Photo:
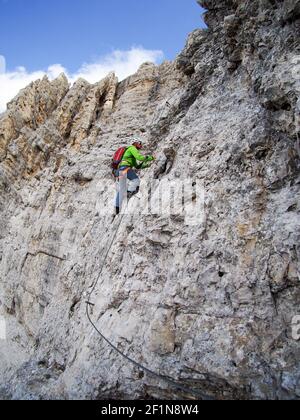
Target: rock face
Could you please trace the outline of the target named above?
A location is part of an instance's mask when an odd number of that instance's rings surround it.
[[[211,398],[300,399],[300,344],[292,334],[292,318],[300,314],[299,263],[300,253],[299,178],[300,140],[300,0],[295,0],[199,0],[205,8],[208,29],[194,31],[189,37],[186,47],[174,63],[167,62],[158,67],[146,62],[135,75],[120,83],[113,74],[94,86],[81,79],[71,89],[64,75],[50,83],[46,78],[27,87],[8,106],[7,112],[0,117],[0,315],[6,322],[7,341],[0,340],[1,397],[7,399],[190,398],[198,392]],[[141,177],[163,182],[184,178],[194,178],[203,183],[205,194],[205,214],[199,226],[189,226],[179,215],[149,214],[125,215],[118,232],[111,216],[99,210],[99,206],[109,207],[113,193],[113,179],[108,189],[102,188],[105,180],[110,180],[110,160],[115,149],[137,137],[143,139],[149,152],[157,154],[157,163]],[[167,376],[193,392],[180,391],[164,381],[146,374],[123,358],[96,334],[86,318],[87,293],[95,282],[103,262],[104,268],[94,291],[92,317],[97,326],[118,349],[154,372]],[[108,241],[116,234],[108,256],[104,259]]]

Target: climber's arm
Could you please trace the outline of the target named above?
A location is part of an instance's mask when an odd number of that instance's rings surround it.
[[[136,147],[132,146],[130,149],[130,152],[135,159],[140,162],[144,162],[148,160],[148,158],[140,154]]]
[[[136,169],[140,170],[142,169],[146,169],[150,167],[151,167],[152,164],[155,159],[155,158],[151,156],[147,156],[146,160],[139,165],[138,165]]]

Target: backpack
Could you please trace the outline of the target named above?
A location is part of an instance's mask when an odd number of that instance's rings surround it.
[[[114,175],[116,170],[117,171],[120,164],[127,149],[127,147],[122,147],[117,150],[117,151],[114,155],[112,161],[112,168]]]

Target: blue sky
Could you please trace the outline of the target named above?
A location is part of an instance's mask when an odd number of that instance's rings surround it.
[[[104,72],[116,66],[119,71],[119,77],[124,78],[143,62],[149,60],[157,62],[174,59],[183,47],[188,33],[197,28],[204,27],[202,16],[203,11],[195,0],[30,0],[0,0],[0,94],[2,100],[15,95],[21,84],[40,76],[42,72],[54,77],[61,71],[65,71],[71,80],[79,76],[86,76],[93,84],[98,75],[103,78]],[[7,79],[10,75],[9,83],[4,79],[4,70]],[[13,86],[12,79],[19,82]]]

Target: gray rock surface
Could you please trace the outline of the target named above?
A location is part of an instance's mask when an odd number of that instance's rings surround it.
[[[147,150],[157,156],[156,164],[142,175],[143,180],[170,181],[187,177],[201,180],[205,190],[205,216],[199,226],[188,226],[179,215],[126,215],[113,244],[94,294],[93,318],[99,328],[118,349],[153,371],[171,378],[185,387],[214,398],[300,399],[300,343],[292,337],[292,318],[300,314],[299,267],[300,220],[299,216],[300,84],[299,1],[243,0],[199,0],[205,8],[208,29],[195,31],[190,35],[185,48],[174,62],[166,62],[158,67],[146,62],[135,75],[120,83],[113,74],[93,86],[81,79],[71,88],[63,75],[54,81],[40,80],[23,90],[0,118],[0,316],[6,318],[7,340],[0,340],[0,394],[2,398],[15,399],[192,398],[192,393],[180,391],[128,363],[95,333],[85,317],[87,293],[98,277],[107,245],[116,225],[110,213],[103,214],[103,207],[109,209],[112,201],[113,181],[110,177],[110,159],[116,148],[138,137],[145,142]],[[108,189],[103,189],[104,179],[109,181]]]

